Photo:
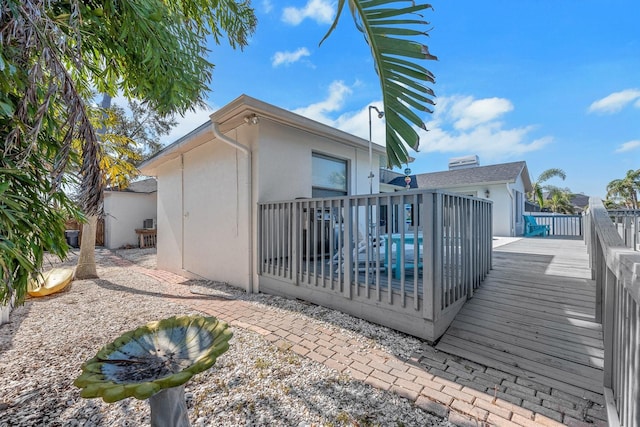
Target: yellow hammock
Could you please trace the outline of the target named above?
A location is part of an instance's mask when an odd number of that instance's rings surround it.
[[[74,268],[54,268],[38,276],[37,280],[31,280],[29,284],[28,294],[35,297],[40,297],[49,295],[61,291],[71,283],[74,275]]]

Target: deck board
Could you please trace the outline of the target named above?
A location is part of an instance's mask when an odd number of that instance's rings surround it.
[[[519,376],[546,384],[573,394],[580,392],[603,394],[603,357],[602,328],[595,320],[595,283],[591,280],[586,249],[583,241],[541,238],[519,240],[494,249],[493,269],[472,299],[468,301],[437,345],[439,350]]]

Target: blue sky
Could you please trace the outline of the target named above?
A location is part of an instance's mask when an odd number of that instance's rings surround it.
[[[421,148],[410,167],[414,173],[445,170],[450,157],[477,154],[482,165],[523,160],[527,162],[532,179],[548,168],[562,168],[567,174],[567,180],[552,179],[549,184],[570,188],[573,192],[605,197],[607,183],[626,174],[627,170],[640,167],[640,0],[610,0],[606,2],[587,0],[493,0],[482,2],[468,0],[446,1],[435,0],[425,17],[431,24],[430,37],[423,39],[438,60],[423,62],[436,76],[436,105],[434,114],[425,116],[429,132],[421,133]],[[319,48],[318,43],[330,27],[337,3],[327,0],[254,0],[258,21],[257,30],[245,51],[235,51],[224,45],[211,47],[210,59],[215,65],[208,101],[214,111],[243,93],[368,139],[368,105],[381,105],[380,87],[367,46],[346,8],[335,32]],[[209,111],[200,111],[185,116],[166,141],[172,141],[207,120]],[[384,144],[383,120],[374,119],[373,141]]]

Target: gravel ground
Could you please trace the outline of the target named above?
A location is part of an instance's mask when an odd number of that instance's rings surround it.
[[[12,313],[10,322],[0,327],[0,426],[136,426],[150,424],[148,403],[131,398],[112,404],[107,404],[98,399],[82,399],[72,382],[79,375],[82,362],[95,355],[98,349],[124,332],[150,321],[174,315],[198,314],[193,310],[167,301],[160,296],[161,286],[156,280],[134,271],[111,264],[108,257],[112,252],[101,249],[96,252],[100,279],[73,282],[64,292],[40,299],[31,299]],[[239,328],[233,328],[234,334],[229,351],[222,355],[211,369],[192,378],[186,388],[190,420],[193,426],[450,426],[447,421],[429,414],[394,394],[373,388],[289,351],[282,351],[256,334]],[[228,286],[203,281],[193,283],[191,292],[207,294],[218,293],[303,316],[398,355],[409,356],[421,346],[420,341],[335,311],[267,295],[249,295]],[[155,268],[155,251],[134,249],[117,251],[118,255],[149,268]],[[74,265],[76,257],[73,253],[67,261],[53,264]]]

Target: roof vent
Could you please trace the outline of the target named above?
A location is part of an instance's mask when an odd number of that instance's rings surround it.
[[[467,156],[453,158],[450,158],[448,164],[449,170],[463,169],[466,168],[475,167],[479,166],[479,157],[476,155],[471,155]]]

